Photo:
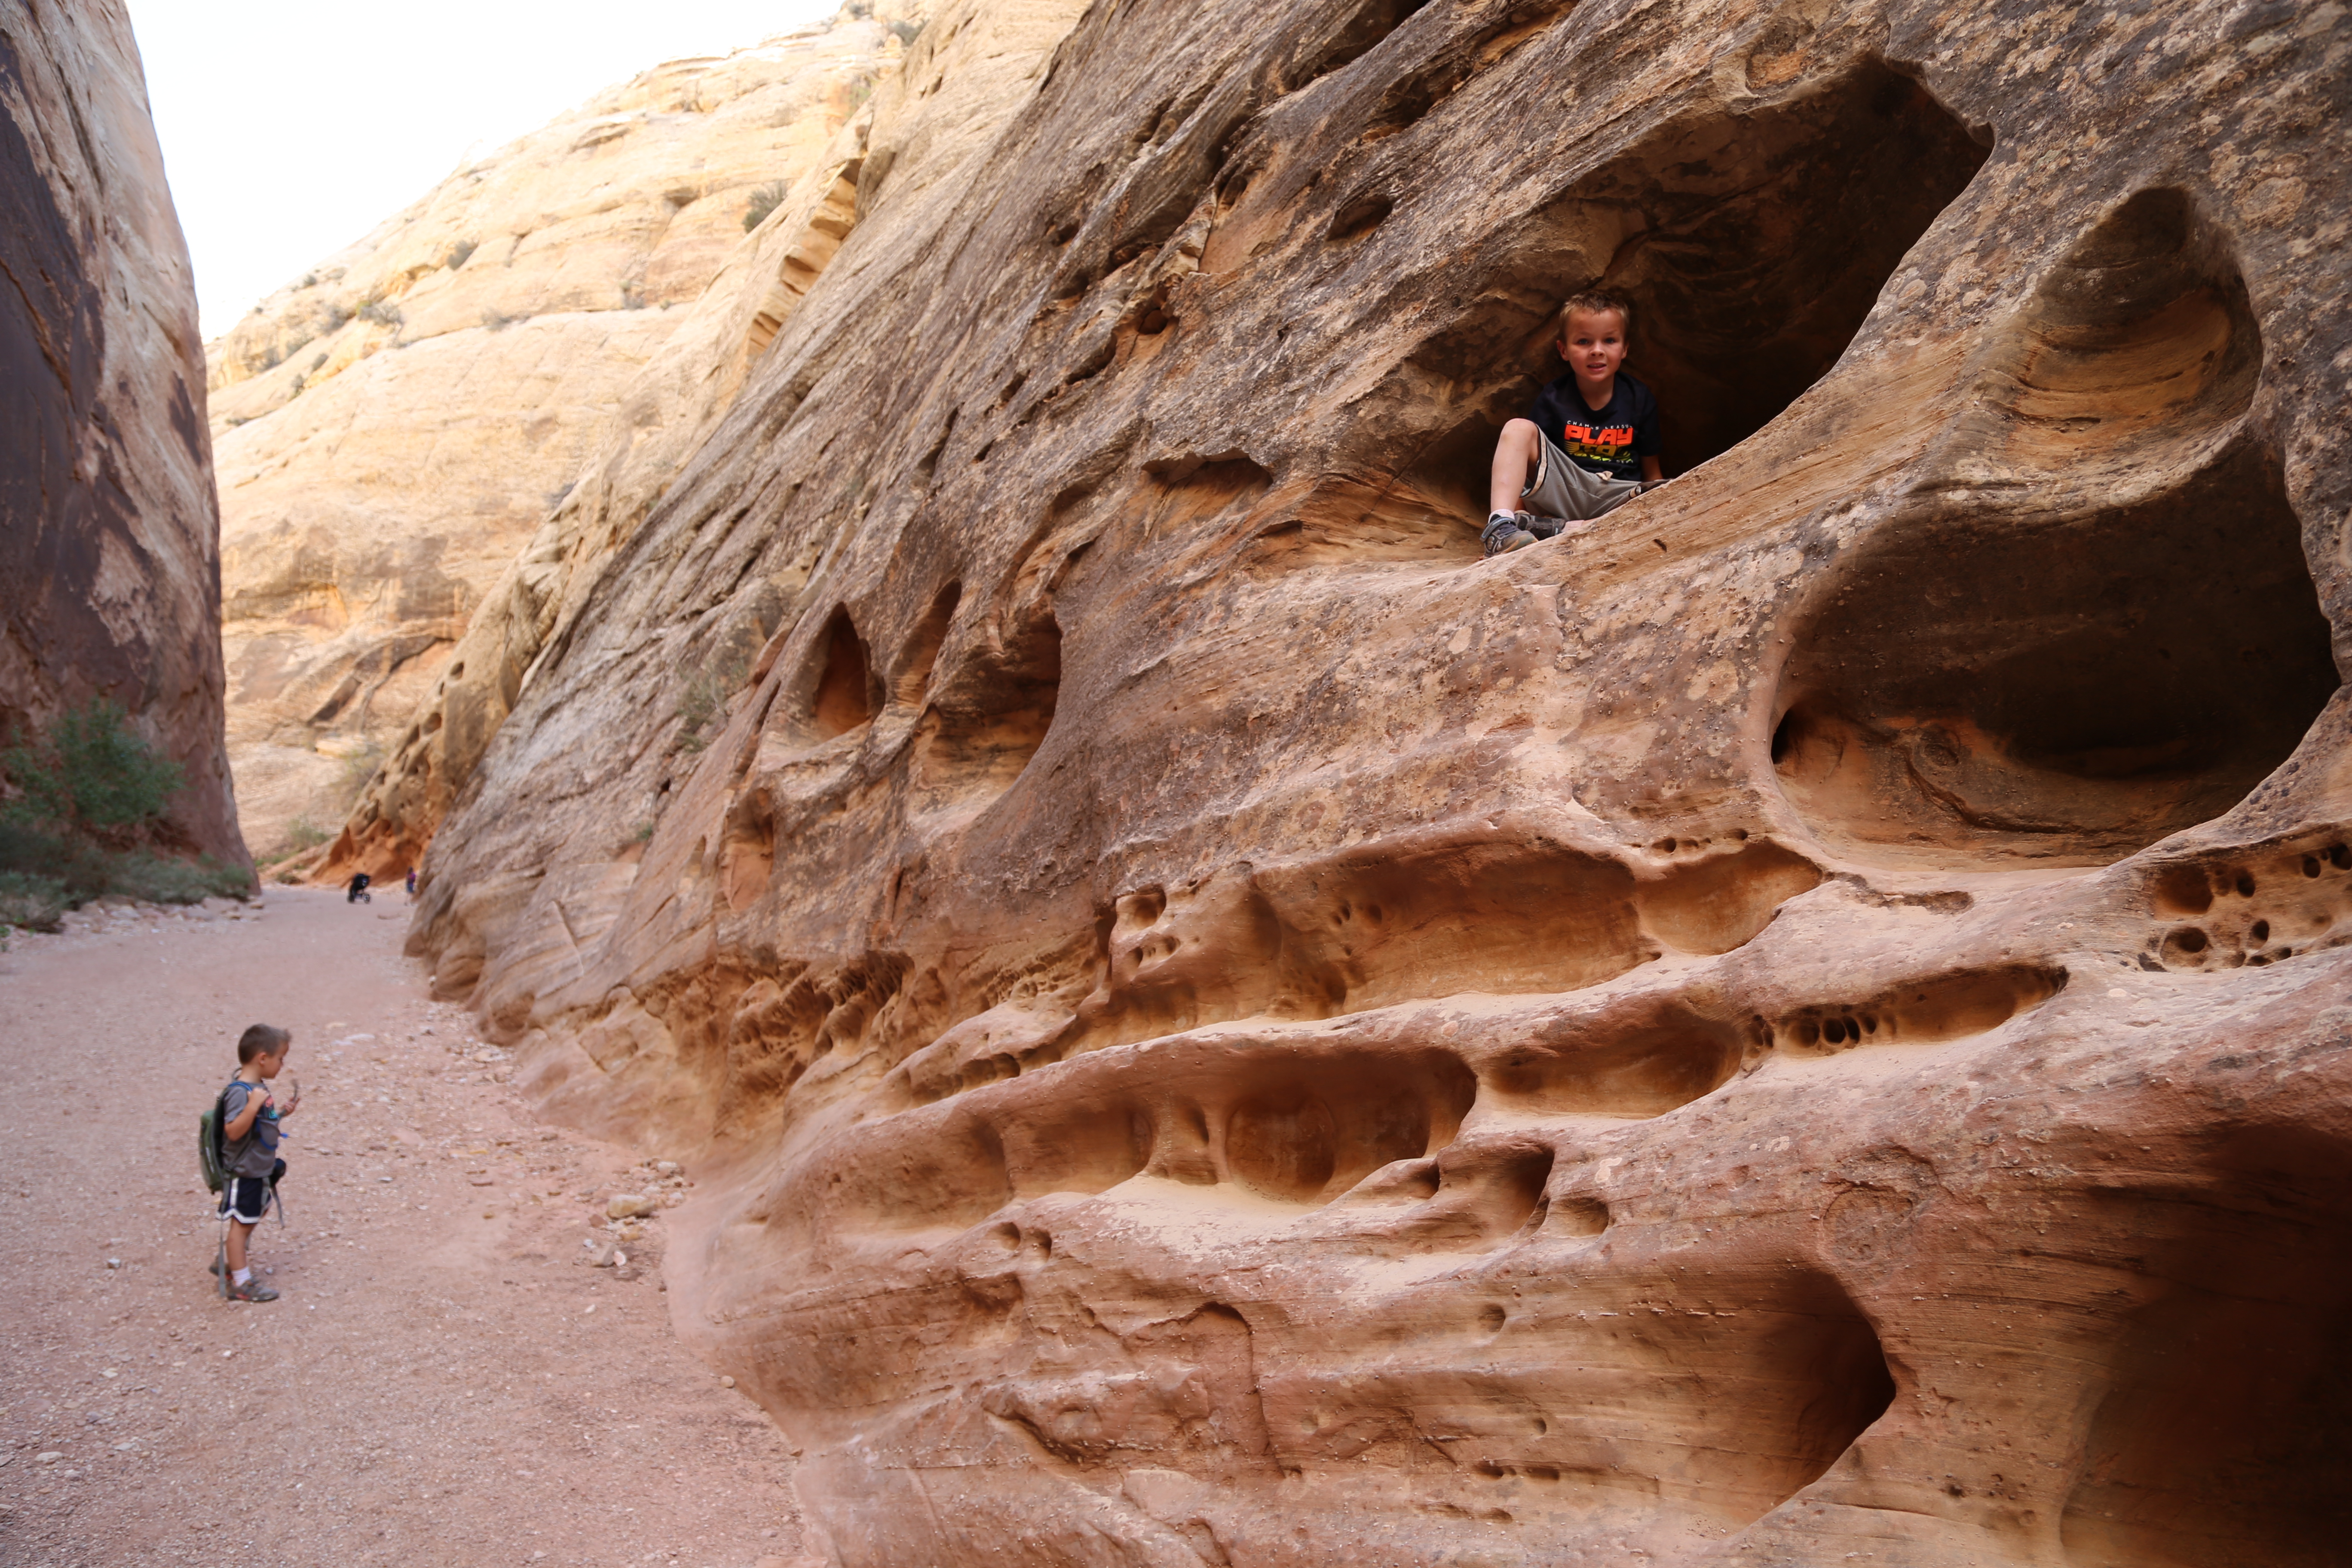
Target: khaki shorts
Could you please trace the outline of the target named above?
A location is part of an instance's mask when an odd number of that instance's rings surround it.
[[[1640,481],[1618,479],[1593,473],[1570,459],[1547,435],[1539,433],[1540,448],[1536,478],[1522,492],[1523,509],[1539,517],[1554,517],[1572,521],[1586,521],[1599,518],[1642,492]]]

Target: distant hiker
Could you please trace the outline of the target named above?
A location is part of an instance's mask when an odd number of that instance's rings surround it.
[[[350,879],[347,890],[347,902],[352,903],[365,901],[372,902],[372,897],[368,891],[372,879],[367,873],[357,873]]]
[[[405,872],[405,890],[409,899],[413,900],[416,897],[418,875],[416,870],[413,866]]]
[[[222,1093],[219,1112],[221,1155],[226,1173],[219,1211],[226,1222],[223,1253],[215,1260],[215,1272],[225,1273],[226,1296],[235,1300],[263,1302],[278,1299],[278,1291],[253,1279],[247,1247],[252,1231],[277,1199],[277,1187],[288,1166],[277,1153],[283,1119],[299,1108],[299,1089],[291,1102],[279,1108],[268,1086],[281,1071],[290,1049],[291,1032],[257,1023],[245,1030],[238,1044],[239,1069]]]
[[[1501,433],[1490,472],[1490,513],[1481,533],[1484,553],[1490,557],[1558,535],[1571,522],[1596,519],[1663,479],[1657,401],[1646,384],[1622,371],[1633,321],[1631,303],[1612,292],[1587,291],[1563,304],[1558,350],[1570,370],[1542,388],[1528,417],[1510,420]]]

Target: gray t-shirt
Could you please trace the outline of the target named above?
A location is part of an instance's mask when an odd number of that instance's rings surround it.
[[[226,1163],[229,1173],[239,1176],[268,1177],[274,1167],[280,1133],[278,1116],[275,1109],[266,1109],[257,1115],[245,1139],[224,1138]],[[224,1129],[239,1116],[251,1097],[268,1090],[239,1079],[232,1080],[226,1091],[221,1115]]]

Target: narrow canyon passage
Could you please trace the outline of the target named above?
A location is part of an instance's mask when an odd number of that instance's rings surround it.
[[[14,1108],[1,1161],[0,1563],[10,1566],[240,1562],[299,1564],[675,1563],[707,1568],[792,1564],[802,1551],[788,1443],[755,1407],[688,1355],[671,1335],[659,1260],[664,1221],[648,1219],[621,1268],[583,1266],[611,1194],[646,1192],[658,1178],[625,1152],[529,1122],[461,1014],[428,1002],[420,973],[398,954],[407,910],[397,891],[355,908],[332,892],[273,889],[264,909],[186,915],[90,910],[53,937],[16,934],[0,960],[0,1060]],[[258,1019],[290,1027],[304,1108],[287,1123],[287,1218],[257,1231],[253,1257],[283,1297],[273,1304],[226,1304],[206,1272],[217,1234],[192,1146],[194,1120],[233,1070],[237,1033]]]

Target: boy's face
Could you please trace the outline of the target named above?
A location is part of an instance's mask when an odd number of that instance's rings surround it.
[[[256,1057],[253,1064],[259,1079],[264,1081],[274,1079],[281,1070],[290,1051],[290,1041],[276,1054],[264,1053]]]
[[[1582,387],[1597,390],[1611,385],[1626,354],[1625,323],[1620,311],[1570,311],[1558,347]]]

